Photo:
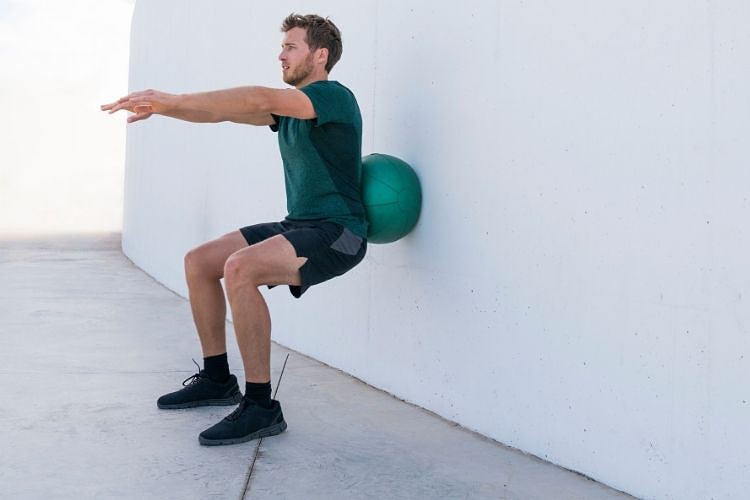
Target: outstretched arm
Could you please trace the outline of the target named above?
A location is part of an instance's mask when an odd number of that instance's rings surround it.
[[[296,89],[275,89],[264,87],[239,87],[229,89],[198,93],[177,95],[151,90],[132,93],[111,104],[103,105],[101,109],[110,113],[123,109],[136,113],[128,118],[129,123],[148,118],[154,113],[194,122],[211,122],[230,121],[262,125],[274,124],[271,114],[306,119],[316,118],[316,114],[309,98],[302,92]]]

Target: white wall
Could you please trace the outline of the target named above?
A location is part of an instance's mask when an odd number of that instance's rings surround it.
[[[747,136],[750,98],[750,4],[740,1],[470,2],[454,8],[426,1],[327,2],[285,1],[272,4],[234,0],[219,9],[204,1],[138,2],[133,23],[130,87],[182,92],[251,84],[282,86],[277,59],[280,20],[291,11],[327,14],[343,29],[344,56],[332,74],[357,94],[364,117],[364,151],[394,154],[411,163],[421,176],[424,194],[423,216],[415,232],[395,244],[371,247],[363,264],[344,277],[314,288],[299,302],[281,288],[266,293],[274,320],[273,338],[481,433],[641,497],[669,499],[741,498],[748,489],[746,425],[750,416],[750,311],[747,307],[750,251]],[[241,226],[284,216],[283,177],[274,134],[263,128],[189,124],[156,117],[128,128],[124,249],[136,263],[180,294],[186,294],[181,261],[188,248]]]
[[[101,113],[99,105],[124,94],[127,89],[127,65],[129,32],[134,0],[0,0],[0,146],[0,234],[119,231],[122,225],[124,155],[125,148],[124,117],[109,117]]]

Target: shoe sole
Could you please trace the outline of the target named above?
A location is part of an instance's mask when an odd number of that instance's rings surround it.
[[[201,445],[208,446],[226,445],[243,443],[248,441],[280,434],[287,428],[286,422],[282,421],[281,423],[270,426],[244,436],[236,438],[218,439],[209,439],[199,436],[199,441]]]
[[[239,404],[242,399],[242,393],[237,393],[230,398],[218,399],[212,399],[193,401],[184,403],[170,404],[162,404],[157,402],[157,407],[160,409],[180,409],[204,406],[222,406]]]

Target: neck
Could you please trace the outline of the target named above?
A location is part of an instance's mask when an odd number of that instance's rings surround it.
[[[328,80],[328,73],[324,72],[316,72],[311,74],[304,80],[295,86],[295,88],[299,89],[308,85],[316,81]]]

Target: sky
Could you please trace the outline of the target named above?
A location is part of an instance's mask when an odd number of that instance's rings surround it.
[[[107,115],[99,111],[99,105],[127,94],[129,34],[135,0],[0,0],[0,106],[5,118],[0,123],[0,235],[72,232],[105,232],[121,230],[125,134],[125,116]]]

